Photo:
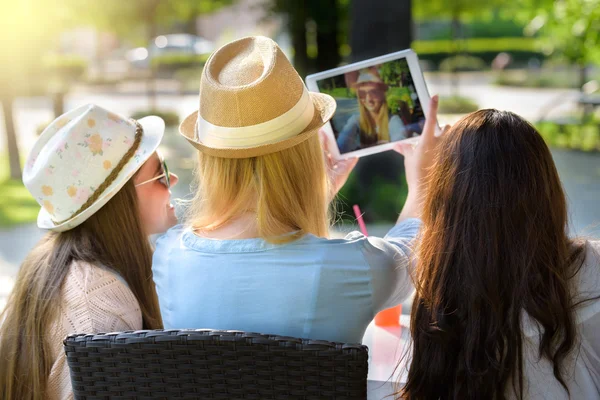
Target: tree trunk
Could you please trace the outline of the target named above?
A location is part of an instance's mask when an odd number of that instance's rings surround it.
[[[587,77],[587,66],[585,62],[579,64],[580,86],[579,84],[579,87],[581,91],[583,87],[587,82],[588,78]]]
[[[450,56],[455,59],[459,55],[461,51],[460,40],[460,18],[458,12],[453,12],[451,23],[451,30],[452,52]],[[458,71],[454,67],[451,71],[451,78],[452,96],[459,96],[459,78]]]
[[[315,67],[317,71],[322,71],[340,66],[341,58],[339,52],[339,30],[338,26],[339,18],[339,13],[337,0],[322,0],[318,6],[320,11],[314,10],[316,14],[314,18],[317,26],[317,33],[316,37],[318,53]]]
[[[2,100],[2,108],[4,116],[6,136],[10,170],[10,179],[21,180],[22,178],[22,172],[20,162],[20,157],[13,115],[13,106],[14,98],[6,95]]]
[[[148,45],[149,69],[149,75],[146,84],[148,100],[148,106],[149,110],[157,110],[156,89],[156,68],[154,62],[153,63],[155,54],[153,41],[156,36],[157,29],[155,12],[152,12],[147,23],[148,29],[147,31],[148,35],[147,41]]]
[[[412,41],[412,37],[411,0],[352,0],[351,8],[350,43],[352,51],[352,61],[354,62],[409,48]]]
[[[583,87],[587,82],[588,78],[587,77],[587,66],[584,62],[578,64],[579,70],[579,77],[580,81],[579,85],[579,89],[582,95],[586,95],[583,92]],[[583,121],[590,121],[594,111],[594,107],[591,105],[583,105]]]
[[[62,91],[58,91],[52,95],[53,110],[54,118],[57,118],[63,114],[64,114],[64,99],[66,94]]]
[[[352,0],[351,8],[350,43],[352,51],[351,60],[355,62],[409,48],[412,40],[411,0]],[[362,191],[374,193],[374,185],[376,181],[386,181],[400,184],[401,176],[404,172],[403,161],[402,157],[393,150],[362,158],[358,162],[355,172]],[[378,213],[373,204],[360,204],[365,214],[365,220],[372,219]],[[353,204],[354,199],[347,199],[348,204]]]
[[[193,35],[197,35],[198,34],[197,29],[197,19],[195,15],[188,20],[184,21],[183,26],[183,32],[186,33]]]
[[[294,52],[294,65],[300,76],[302,77],[306,76],[308,69],[307,42],[306,33],[306,25],[307,15],[305,7],[298,1],[298,7],[295,7],[295,10],[288,15],[288,22],[290,26],[291,39]]]
[[[94,62],[96,66],[96,74],[95,76],[99,81],[105,78],[105,64],[103,55],[102,42],[102,34],[99,30],[95,33],[96,37],[94,48]]]

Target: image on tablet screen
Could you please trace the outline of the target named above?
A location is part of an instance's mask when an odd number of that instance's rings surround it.
[[[421,134],[425,118],[406,59],[403,58],[317,81],[319,91],[330,95],[337,101],[337,109],[331,123],[336,141],[341,154],[363,149],[369,147],[410,138]]]

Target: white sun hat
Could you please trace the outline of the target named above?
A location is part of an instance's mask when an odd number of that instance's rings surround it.
[[[93,104],[89,104],[75,109],[64,114],[51,123],[42,133],[30,153],[23,172],[23,181],[26,187],[41,206],[37,221],[38,228],[56,231],[64,231],[74,228],[86,220],[110,200],[154,153],[162,140],[165,125],[161,118],[154,116],[148,116],[137,121],[120,116]]]
[[[375,73],[371,71],[367,70],[363,70],[359,75],[358,80],[351,86],[356,89],[365,84],[375,84],[384,89],[382,90],[387,90],[388,86],[385,82],[383,82],[379,76]]]

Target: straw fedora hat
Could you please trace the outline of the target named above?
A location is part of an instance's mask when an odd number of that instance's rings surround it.
[[[57,231],[64,231],[74,228],[86,220],[108,202],[140,168],[156,150],[162,140],[165,125],[161,118],[154,116],[145,117],[137,121],[119,116],[96,105],[91,104],[79,107],[62,115],[50,124],[41,134],[30,153],[23,172],[23,181],[26,187],[42,207],[38,215],[37,224],[39,228]]]
[[[356,82],[351,86],[355,89],[357,89],[361,86],[365,84],[375,84],[380,87],[384,90],[388,90],[388,85],[382,81],[378,75],[371,71],[364,71],[360,73],[360,74]]]
[[[276,43],[269,38],[257,36],[244,38],[225,45],[212,54],[205,66],[201,76],[199,98],[199,109],[184,119],[180,126],[180,133],[195,147],[202,152],[214,156],[226,158],[248,158],[280,151],[299,144],[313,135],[333,116],[336,106],[335,100],[328,95],[309,92],[301,78]]]

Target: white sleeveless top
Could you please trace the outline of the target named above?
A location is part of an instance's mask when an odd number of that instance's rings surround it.
[[[563,363],[563,377],[569,389],[569,394],[554,376],[552,363],[546,358],[539,359],[539,339],[535,321],[526,315],[523,319],[524,349],[524,399],[562,400],[600,400],[600,299],[596,299],[581,304],[576,310],[576,318],[578,337],[578,342]],[[576,296],[575,301],[592,298],[600,296],[600,241],[589,241],[587,245],[585,262],[572,281]],[[507,398],[517,398],[511,389],[508,389]]]

